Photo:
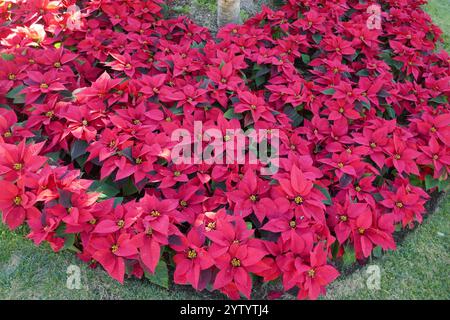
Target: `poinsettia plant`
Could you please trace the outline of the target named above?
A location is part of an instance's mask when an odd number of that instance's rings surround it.
[[[167,4],[161,0],[45,1],[6,0],[0,3],[0,208],[3,222],[12,230],[26,223],[29,229],[28,237],[37,244],[48,242],[54,251],[71,250],[93,267],[100,265],[115,279],[122,283],[125,277],[143,277],[167,287],[167,268],[174,268],[173,281],[200,290],[217,290],[233,298],[250,297],[255,277],[267,282],[280,281],[285,290],[295,290],[300,298],[316,299],[339,274],[336,267],[342,260],[365,263],[376,250],[393,250],[396,246],[393,235],[396,229],[411,228],[422,221],[430,191],[446,189],[450,167],[450,56],[437,46],[442,34],[420,7],[425,1],[365,1],[351,0],[329,1],[290,0],[277,12],[266,7],[242,25],[227,25],[219,30],[215,39],[208,30],[183,17],[166,18]],[[172,137],[180,128],[198,137],[194,123],[223,134],[224,142],[234,138],[227,131],[255,129],[278,133],[279,145],[274,146],[280,161],[272,174],[262,170],[268,162],[244,163],[211,161],[178,163],[172,152],[177,142]],[[369,25],[372,4],[380,6],[380,28]],[[201,133],[199,141],[186,143],[187,148],[207,147],[212,138]],[[246,147],[243,155],[254,153],[253,147]]]

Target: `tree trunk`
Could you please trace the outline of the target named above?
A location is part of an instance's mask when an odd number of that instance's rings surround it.
[[[218,0],[218,26],[220,27],[230,23],[239,23],[240,11],[240,0]]]

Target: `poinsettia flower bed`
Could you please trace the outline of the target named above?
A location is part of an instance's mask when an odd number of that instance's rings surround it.
[[[450,83],[449,54],[435,49],[442,33],[420,7],[426,1],[305,1],[291,0],[278,12],[266,8],[242,25],[227,25],[213,38],[208,30],[185,18],[165,19],[166,4],[161,0],[139,1],[13,1],[0,3],[0,209],[3,223],[13,229],[25,224],[29,227],[28,237],[38,245],[46,241],[54,251],[71,250],[93,267],[100,265],[115,279],[123,283],[125,276],[145,277],[164,286],[168,267],[174,267],[173,283],[190,285],[197,290],[217,290],[233,298],[250,297],[254,276],[266,282],[281,280],[284,290],[297,289],[298,298],[316,299],[339,274],[335,265],[343,260],[365,262],[375,251],[396,249],[393,233],[421,222],[429,191],[446,189],[450,162]],[[279,132],[279,166],[273,175],[261,173],[267,162],[176,164],[171,152],[175,144],[171,136],[180,127],[193,133],[195,121],[225,133],[227,129],[260,129]],[[367,7],[380,4],[382,28],[370,28],[367,23],[373,14]],[[209,139],[200,139],[206,147]]]

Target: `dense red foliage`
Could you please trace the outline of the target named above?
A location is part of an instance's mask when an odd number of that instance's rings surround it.
[[[198,290],[219,290],[233,298],[250,297],[253,275],[269,282],[280,277],[285,290],[298,287],[298,298],[316,298],[339,274],[332,264],[353,253],[360,262],[371,256],[373,248],[395,249],[394,227],[412,227],[415,221],[421,222],[428,190],[444,189],[450,166],[450,117],[449,110],[450,82],[449,55],[443,51],[435,51],[441,32],[419,6],[425,1],[381,0],[382,29],[367,28],[369,3],[355,0],[314,1],[291,0],[278,12],[267,8],[244,24],[225,26],[213,39],[208,30],[182,17],[165,20],[162,0],[141,1],[131,0],[76,1],[82,13],[71,8],[75,1],[9,0],[0,2],[0,208],[3,220],[12,230],[26,222],[31,230],[28,237],[38,244],[47,241],[55,251],[65,248],[77,249],[79,257],[95,266],[99,262],[112,277],[122,282],[126,274],[140,277],[164,270],[162,260],[175,267],[174,283],[191,285]],[[209,128],[280,129],[280,170],[273,176],[260,175],[260,165],[216,164],[174,165],[171,156],[171,135],[177,127],[193,131],[194,120]]]

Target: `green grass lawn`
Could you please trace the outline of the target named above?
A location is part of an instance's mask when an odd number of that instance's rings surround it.
[[[3,224],[0,228],[0,299],[196,299],[205,297],[190,290],[179,287],[174,290],[167,290],[143,280],[131,279],[127,280],[123,286],[108,276],[101,268],[91,269],[79,260],[70,252],[53,253],[47,244],[37,248],[32,242],[24,238],[25,233],[23,229],[12,234]],[[67,268],[71,265],[79,266],[81,270],[81,290],[75,289],[71,290],[67,288]]]
[[[53,253],[47,245],[35,247],[32,242],[24,238],[25,231],[10,232],[6,227],[0,225],[0,299],[178,299],[209,299],[223,296],[197,293],[187,287],[173,286],[168,290],[151,284],[147,281],[131,279],[126,281],[123,286],[112,279],[100,268],[90,269],[69,252]],[[447,196],[436,212],[427,218],[423,225],[408,234],[396,251],[388,253],[378,260],[372,261],[369,265],[378,265],[381,272],[380,290],[369,290],[365,284],[369,276],[365,267],[347,276],[340,278],[329,287],[327,299],[450,299],[450,197]],[[450,51],[450,0],[433,0],[425,7],[433,19],[445,32],[445,48]],[[81,270],[81,289],[69,290],[66,285],[67,269],[70,265],[78,265]]]
[[[188,287],[175,286],[167,290],[142,280],[132,279],[126,280],[123,286],[108,276],[101,268],[91,269],[81,262],[70,252],[53,253],[48,246],[35,247],[30,241],[24,239],[24,229],[13,233],[0,225],[0,299],[178,299],[204,299],[219,298],[223,296],[197,293]],[[448,195],[436,212],[427,218],[423,225],[410,233],[395,252],[390,252],[368,265],[379,265],[381,273],[380,290],[369,290],[366,285],[368,277],[367,266],[348,276],[340,278],[329,287],[327,299],[450,299],[450,276],[449,272],[450,256],[450,199]],[[67,275],[67,268],[71,265],[79,266],[81,270],[81,290],[71,290],[66,287]]]
[[[406,236],[405,240],[399,245],[397,251],[389,252],[379,259],[374,260],[365,267],[350,275],[339,279],[330,285],[326,299],[450,299],[450,196],[446,195],[438,210],[427,218],[423,224]],[[367,274],[369,265],[377,265],[380,269],[380,290],[369,290],[366,283],[371,274]]]
[[[450,0],[429,0],[429,4],[425,6],[425,10],[429,13],[432,18],[434,23],[438,25],[442,29],[443,33],[444,46],[445,50],[450,51]]]

